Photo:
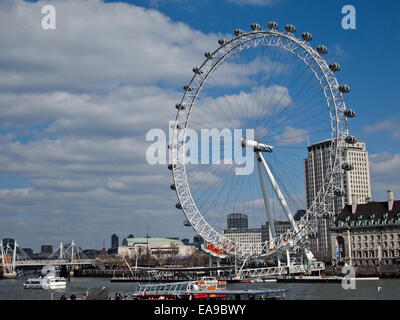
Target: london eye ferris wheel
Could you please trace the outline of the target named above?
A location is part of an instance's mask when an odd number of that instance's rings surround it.
[[[177,113],[173,128],[173,140],[169,146],[175,160],[168,166],[173,175],[172,189],[176,191],[179,202],[175,206],[183,212],[186,218],[185,225],[191,226],[206,241],[202,248],[211,254],[222,258],[231,255],[244,258],[275,255],[287,251],[303,251],[309,261],[315,259],[309,248],[311,240],[317,237],[317,219],[332,219],[334,212],[333,203],[336,197],[343,197],[342,174],[353,167],[343,157],[344,148],[357,141],[348,131],[348,119],[355,116],[355,111],[346,108],[344,97],[350,90],[346,84],[339,84],[335,74],[341,69],[338,63],[328,63],[324,58],[329,50],[323,45],[319,45],[314,49],[310,44],[313,37],[306,31],[299,37],[295,37],[296,29],[293,25],[286,25],[283,31],[279,31],[277,22],[269,22],[265,30],[258,24],[252,24],[249,31],[235,30],[233,38],[218,40],[219,46],[213,51],[205,53],[204,62],[193,69],[194,76],[185,87],[181,101],[176,104]],[[240,132],[241,148],[230,148],[230,142],[218,148],[222,161],[193,161],[193,155],[188,155],[189,130],[200,133],[203,129]],[[328,153],[329,168],[325,169],[314,198],[307,206],[305,200],[303,160],[307,157],[307,146],[321,141],[329,141],[331,146]],[[251,225],[257,226],[268,221],[269,235],[265,240],[255,234],[252,240],[238,236],[239,230],[227,230],[226,218],[229,213],[242,213],[247,215]],[[226,149],[232,150],[232,158],[250,155],[253,169],[246,174],[237,174],[240,165],[234,161],[226,161]],[[276,231],[275,221],[284,220],[290,222],[290,228],[283,232]],[[208,141],[196,142],[202,154],[209,155]],[[307,209],[303,216],[295,222],[294,213],[300,209]],[[253,133],[249,139],[247,132]]]

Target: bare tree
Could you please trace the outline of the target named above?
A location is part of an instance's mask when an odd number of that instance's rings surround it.
[[[209,255],[205,254],[196,248],[192,248],[190,253],[187,259],[187,261],[188,265],[192,267],[197,266],[203,266],[207,265],[208,261],[208,256]]]
[[[176,264],[176,258],[179,252],[179,249],[178,244],[172,242],[170,243],[171,257],[174,263],[175,266]]]

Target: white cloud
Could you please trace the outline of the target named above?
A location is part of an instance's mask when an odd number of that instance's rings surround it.
[[[48,219],[59,229],[63,226],[59,233],[59,241],[70,241],[72,236],[84,246],[100,247],[99,233],[103,232],[109,235],[115,232],[123,235],[130,233],[143,235],[146,224],[146,216],[137,217],[137,211],[148,213],[147,220],[152,214],[164,212],[156,219],[171,227],[182,224],[183,216],[174,207],[176,196],[169,186],[172,181],[170,172],[163,166],[150,166],[145,161],[145,142],[126,138],[111,139],[101,138],[83,138],[79,139],[60,138],[56,140],[45,139],[24,144],[11,141],[2,143],[0,150],[0,165],[3,172],[20,175],[29,179],[31,187],[22,189],[0,189],[0,209],[2,220],[0,234],[14,236],[24,243],[36,242],[42,235],[51,235],[54,231],[46,229]],[[172,236],[157,224],[152,224],[153,234]],[[45,221],[41,228],[36,222],[28,229],[28,224],[33,221]],[[185,230],[178,230],[176,235],[185,234]],[[16,221],[25,221],[25,228]]]
[[[168,129],[168,122],[176,116],[175,106],[183,91],[176,92],[193,76],[191,69],[204,59],[203,53],[215,48],[220,35],[202,33],[182,23],[174,22],[160,12],[122,3],[104,3],[99,0],[52,1],[57,13],[57,30],[45,30],[41,29],[41,8],[47,1],[31,2],[18,1],[0,2],[0,29],[8,31],[0,33],[2,48],[0,55],[0,125],[6,132],[0,135],[0,172],[26,179],[29,188],[0,189],[1,235],[15,237],[23,244],[39,245],[44,242],[76,239],[84,247],[100,247],[102,240],[114,233],[144,235],[146,224],[158,221],[150,227],[157,236],[191,236],[193,231],[182,227],[183,215],[174,207],[177,195],[168,187],[172,183],[171,174],[164,166],[150,166],[145,159],[146,148],[145,137],[147,130],[154,128]]]
[[[400,154],[393,154],[387,151],[381,153],[375,154],[371,154],[369,157],[370,166],[371,184],[373,200],[377,200],[383,201],[387,200],[387,189],[394,189],[396,198],[399,198],[400,194]]]
[[[11,93],[0,94],[0,125],[5,129],[35,130],[30,127],[47,123],[47,127],[43,133],[59,136],[104,136],[111,137],[131,136],[140,134],[140,140],[150,128],[161,128],[166,129],[169,120],[175,119],[176,111],[174,106],[180,94],[171,90],[162,89],[157,87],[123,87],[105,94],[76,94],[65,92],[37,93],[25,93],[21,94]]]
[[[291,127],[292,126],[286,126],[283,130],[282,134],[276,137],[276,140],[279,145],[291,145],[300,144],[306,141],[307,141],[307,139],[308,131],[303,129]]]
[[[380,121],[377,123],[373,125],[369,125],[364,127],[363,130],[365,133],[374,133],[383,131],[387,131],[390,133],[391,137],[397,140],[400,140],[400,124],[398,121],[394,120],[383,120],[385,121]]]
[[[275,75],[287,72],[288,66],[282,63],[261,55],[256,57],[250,61],[245,63],[237,61],[233,57],[233,61],[229,60],[223,63],[222,68],[220,65],[212,74],[210,83],[220,86],[227,85],[231,87],[238,87],[246,85],[249,86],[256,86],[258,82],[254,78],[259,75],[265,81]]]
[[[235,3],[241,5],[245,5],[264,6],[269,6],[279,1],[275,0],[276,1],[271,0],[226,0],[229,2]]]
[[[267,221],[267,217],[263,198],[256,199],[243,202],[234,202],[232,207],[225,207],[227,202],[222,202],[224,207],[219,209],[216,205],[210,208],[204,214],[206,218],[214,223],[213,226],[219,230],[226,228],[226,215],[233,212],[238,212],[247,214],[249,219],[249,226],[258,228]],[[304,194],[297,194],[295,195],[286,195],[284,196],[293,215],[294,216],[297,210],[305,208],[305,198]],[[273,211],[272,215],[275,220],[282,221],[288,221],[286,216],[279,202],[276,198],[270,198],[272,210]]]
[[[191,116],[191,120],[194,124],[192,127],[196,129],[203,128],[216,128],[220,129],[225,128],[233,129],[238,128],[243,128],[243,121],[247,119],[252,119],[260,117],[265,117],[275,112],[280,109],[290,107],[293,103],[287,88],[282,86],[273,85],[269,87],[260,86],[251,88],[249,92],[241,91],[237,94],[226,95],[215,98],[210,97],[206,97],[199,99],[196,108]]]
[[[0,56],[0,90],[17,90],[26,89],[38,91],[60,90],[76,91],[111,90],[122,85],[147,85],[157,82],[165,82],[179,84],[190,77],[192,68],[202,59],[203,53],[216,47],[218,36],[214,34],[207,35],[193,29],[182,23],[171,21],[168,17],[153,9],[146,9],[123,3],[103,3],[99,0],[71,1],[55,1],[51,2],[56,8],[57,30],[42,30],[41,25],[41,8],[47,1],[32,3],[15,0],[0,4],[0,29],[7,30],[12,25],[12,32],[2,32],[0,38],[2,45],[2,52]]]
[[[333,48],[333,54],[336,59],[342,60],[347,58],[350,57],[350,54],[343,48],[341,44],[335,44]]]

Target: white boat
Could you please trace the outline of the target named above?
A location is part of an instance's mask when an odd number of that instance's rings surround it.
[[[41,279],[41,284],[42,288],[47,290],[64,289],[66,288],[67,283],[64,277],[59,277],[53,274],[49,274],[47,275]]]
[[[41,289],[42,287],[41,278],[28,278],[24,284],[23,285],[24,288],[27,289]]]
[[[167,283],[161,283],[149,285],[141,285],[137,286],[134,293],[130,295],[127,299],[144,300],[206,300],[210,299],[215,300],[255,300],[284,299],[287,290],[278,289],[240,290],[230,290],[226,289],[226,281],[219,281],[212,277],[203,277],[196,281],[192,281]]]
[[[17,273],[15,272],[4,272],[3,274],[3,278],[6,279],[16,279],[17,277]]]
[[[225,290],[226,286],[226,281],[219,281],[217,280],[213,277],[203,277],[196,281],[190,281],[187,290],[189,292],[215,290],[219,289],[220,290]]]
[[[65,289],[67,284],[65,278],[56,276],[55,274],[48,274],[47,276],[43,277],[32,278],[28,278],[22,286],[26,289],[44,289],[48,290],[61,289]]]

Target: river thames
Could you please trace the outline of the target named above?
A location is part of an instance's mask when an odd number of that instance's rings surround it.
[[[289,290],[286,296],[287,300],[390,300],[400,300],[400,279],[379,279],[381,280],[363,281],[356,281],[356,289],[350,289],[346,290],[342,288],[341,284],[329,283],[275,283],[271,282],[265,283],[243,284],[228,284],[227,289],[254,289],[277,288]],[[136,283],[115,283],[106,278],[88,278],[80,277],[72,278],[65,290],[54,290],[53,292],[41,289],[24,289],[23,284],[27,277],[22,277],[14,280],[0,280],[0,300],[52,300],[50,299],[59,300],[64,293],[67,297],[74,293],[79,299],[82,294],[92,289],[104,286],[108,288],[109,297],[113,300],[115,293],[132,293],[137,285]]]

